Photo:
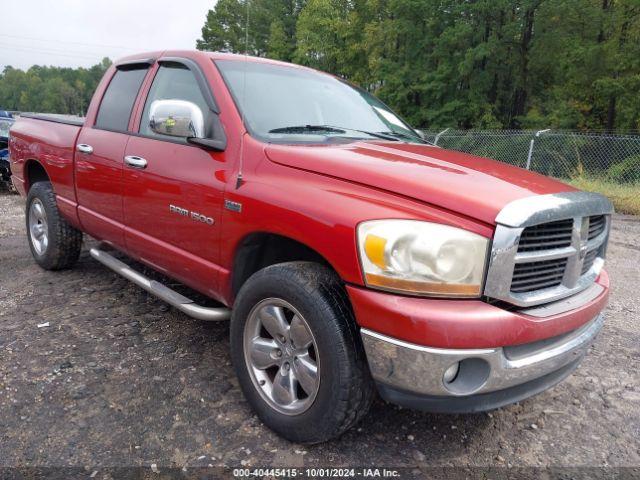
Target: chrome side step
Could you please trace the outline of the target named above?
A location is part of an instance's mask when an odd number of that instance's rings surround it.
[[[231,310],[225,307],[215,308],[204,307],[193,302],[194,301],[158,282],[150,279],[138,272],[134,270],[124,263],[98,247],[90,248],[90,253],[93,258],[122,276],[186,314],[194,318],[205,321],[217,321],[228,320],[231,314]]]

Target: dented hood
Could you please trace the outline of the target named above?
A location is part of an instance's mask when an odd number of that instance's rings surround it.
[[[496,161],[433,146],[386,142],[357,142],[344,145],[284,145],[270,144],[265,149],[268,158],[275,163],[341,179],[402,195],[476,219],[489,224],[495,224],[495,219],[500,210],[511,201],[535,195],[555,193],[575,190],[574,188],[553,179]]]

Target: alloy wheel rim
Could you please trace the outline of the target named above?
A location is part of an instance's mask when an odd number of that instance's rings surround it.
[[[268,298],[258,303],[250,312],[244,331],[244,356],[253,384],[264,400],[273,408],[279,412],[288,415],[299,415],[311,407],[317,395],[320,383],[320,361],[316,341],[306,320],[291,304],[279,298]]]
[[[38,255],[42,255],[45,253],[48,246],[48,225],[46,213],[44,206],[40,200],[36,198],[32,202],[29,211],[29,231],[32,245]]]

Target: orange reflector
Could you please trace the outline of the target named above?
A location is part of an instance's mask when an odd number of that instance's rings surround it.
[[[386,239],[375,235],[369,234],[366,238],[364,244],[364,249],[366,254],[370,261],[378,267],[383,270],[387,267],[384,253],[387,240]]]

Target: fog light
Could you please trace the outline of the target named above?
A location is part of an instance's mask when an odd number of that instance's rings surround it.
[[[483,387],[490,376],[491,368],[488,362],[481,358],[466,358],[447,368],[443,376],[443,385],[447,390],[455,395],[469,395],[477,391]]]
[[[460,364],[461,363],[457,362],[452,365],[448,367],[443,376],[443,380],[445,384],[450,383],[455,380],[456,377],[459,371]]]

